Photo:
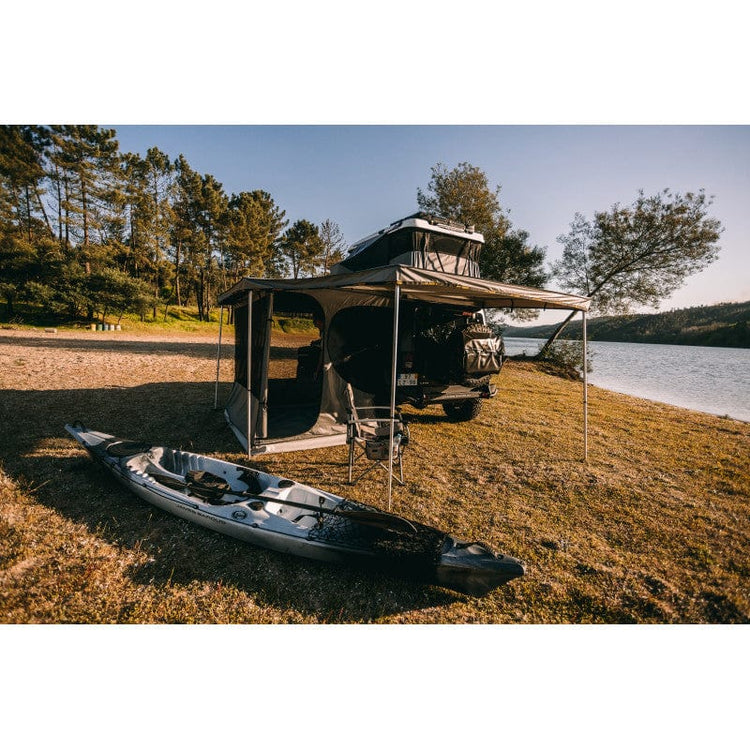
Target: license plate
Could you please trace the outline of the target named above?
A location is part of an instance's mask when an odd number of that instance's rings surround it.
[[[418,373],[399,373],[397,379],[397,385],[402,386],[414,386],[418,385]]]

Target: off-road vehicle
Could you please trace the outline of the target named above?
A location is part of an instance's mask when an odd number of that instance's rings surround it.
[[[448,306],[408,301],[401,306],[397,368],[397,401],[420,407],[440,402],[448,417],[457,421],[473,419],[480,412],[482,399],[494,396],[497,390],[491,383],[491,376],[500,372],[505,354],[502,339],[486,322],[482,310],[468,311]],[[353,245],[347,257],[332,269],[332,273],[354,272],[377,266],[398,264],[473,277],[479,277],[478,259],[485,239],[471,227],[419,213],[403,219]],[[354,307],[340,312],[331,323],[334,335],[328,338],[333,365],[347,381],[366,392],[386,395],[390,390],[392,333],[392,312],[386,308]],[[337,341],[343,342],[340,351],[336,350]]]

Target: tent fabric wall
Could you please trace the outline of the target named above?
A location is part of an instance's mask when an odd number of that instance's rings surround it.
[[[345,444],[348,400],[354,396],[358,405],[368,404],[368,394],[352,389],[348,383],[340,377],[332,365],[328,345],[328,337],[324,334],[322,343],[323,353],[323,376],[319,412],[313,425],[293,435],[268,438],[262,436],[259,429],[261,400],[260,387],[260,373],[253,373],[252,382],[251,405],[252,409],[250,421],[253,426],[252,453],[272,453]],[[225,415],[239,441],[247,449],[248,399],[247,380],[247,332],[247,315],[246,292],[236,297],[235,357],[236,367],[234,384],[225,408]],[[319,289],[306,289],[299,292],[316,300],[321,306],[324,316],[326,333],[330,321],[337,312],[352,305],[386,305],[387,301],[380,297],[370,297],[366,295],[351,295],[344,292],[329,294]],[[258,347],[261,343],[255,336],[260,321],[256,319],[253,324],[253,344]],[[256,371],[255,363],[259,358],[253,357],[253,367]],[[265,294],[269,294],[272,290],[264,287]]]

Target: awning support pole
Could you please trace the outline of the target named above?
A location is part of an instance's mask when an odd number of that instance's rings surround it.
[[[588,388],[587,365],[587,319],[586,312],[582,310],[582,326],[583,348],[583,408],[584,450],[584,462],[588,461]]]
[[[389,513],[391,509],[393,471],[393,458],[394,436],[397,369],[398,339],[399,310],[400,306],[400,283],[396,282],[394,293],[393,338],[390,407],[389,457],[388,488],[388,509]]]
[[[247,446],[248,458],[252,458],[252,392],[251,388],[252,380],[252,313],[253,291],[249,289],[248,296],[247,354]]]
[[[224,307],[220,306],[220,312],[219,327],[217,351],[216,377],[215,388],[214,410],[218,408],[218,393],[220,370],[222,336],[223,314]]]

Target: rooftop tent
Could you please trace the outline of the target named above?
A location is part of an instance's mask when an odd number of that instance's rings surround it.
[[[516,286],[418,267],[393,265],[309,279],[243,279],[218,298],[221,305],[235,308],[235,380],[224,413],[237,437],[251,455],[345,444],[347,409],[353,401],[355,405],[384,405],[388,395],[377,391],[375,383],[383,380],[367,376],[386,366],[392,372],[385,380],[391,384],[391,405],[394,409],[396,351],[399,339],[400,305],[405,311],[410,304],[443,305],[472,312],[485,308],[525,308],[579,310],[585,313],[591,303],[587,298],[545,290]],[[271,344],[271,316],[283,312],[311,317],[321,328],[320,340],[298,350],[296,360],[274,360]],[[350,367],[355,356],[360,366]]]
[[[386,265],[401,265],[479,278],[479,257],[484,241],[483,234],[474,232],[474,228],[423,213],[417,213],[393,223],[387,227],[355,243],[350,249],[346,258],[331,268],[331,274],[343,274]]]

